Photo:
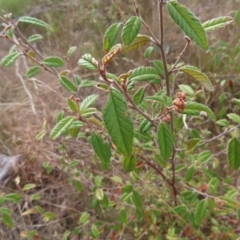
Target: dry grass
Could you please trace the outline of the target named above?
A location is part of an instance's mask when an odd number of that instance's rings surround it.
[[[36,189],[23,194],[24,198],[19,205],[12,207],[13,217],[16,223],[16,228],[10,231],[1,224],[0,239],[19,239],[20,233],[24,234],[24,231],[33,229],[37,230],[38,234],[45,239],[53,240],[62,239],[63,232],[68,229],[73,230],[82,211],[90,208],[90,196],[88,196],[88,188],[91,184],[82,171],[84,167],[93,166],[93,154],[87,142],[82,139],[77,140],[73,139],[54,141],[49,140],[49,133],[55,123],[55,118],[57,114],[66,104],[65,100],[66,92],[62,90],[56,78],[46,73],[40,74],[34,82],[23,78],[24,84],[19,77],[14,66],[9,68],[0,68],[1,73],[0,78],[0,152],[8,154],[23,154],[25,157],[17,174],[20,178],[19,187],[14,182],[11,186],[17,192],[21,192],[21,187],[28,183],[36,183]],[[79,50],[71,65],[75,68],[77,59],[84,51],[101,54],[99,50],[94,48],[94,41],[101,41],[95,35],[89,36],[88,29],[75,30],[80,22],[79,18],[74,25],[72,20],[79,14],[77,10],[74,14],[72,6],[67,13],[73,17],[64,18],[65,28],[55,36],[62,36],[54,39],[54,44],[58,46],[53,49],[52,42],[41,47],[50,55],[61,55],[65,53],[70,44],[79,46]],[[223,1],[218,0],[212,1],[189,1],[181,1],[191,8],[203,20],[222,15],[229,15],[230,10],[236,9],[236,1]],[[165,29],[167,43],[171,46],[169,58],[170,62],[174,61],[185,43],[178,40],[184,36],[175,27]],[[61,164],[64,157],[66,166],[74,159],[79,163],[78,168],[84,188],[82,193],[78,192],[72,184],[68,184],[67,180],[73,176],[72,170],[68,166],[64,172]],[[236,32],[237,26],[230,26],[209,37],[212,45],[216,39],[220,38],[229,42],[234,45],[237,39]],[[33,209],[36,205],[41,206],[46,211],[50,211],[56,213],[56,219],[46,223],[39,212],[21,217],[23,212]],[[198,65],[207,56],[200,52],[196,55],[196,49],[193,45],[182,59],[186,62],[194,64],[194,60]],[[35,137],[41,131],[44,120],[47,124],[47,135],[40,141],[36,141]],[[0,59],[7,53],[9,45],[0,38]],[[52,174],[47,174],[42,165],[47,161],[53,166]],[[153,29],[157,30],[156,14],[146,20],[152,24]],[[129,63],[122,59],[125,63],[120,67],[114,64],[113,69],[120,73],[124,67],[129,67]],[[18,73],[24,76],[26,70],[22,60]],[[51,20],[54,15],[54,11],[46,13],[44,18]],[[40,194],[40,200],[30,201],[32,194]],[[63,153],[59,149],[62,144],[67,145],[67,150]],[[98,37],[105,31],[98,25]],[[96,79],[98,77],[85,75],[86,79],[91,77]],[[68,32],[70,32],[71,40],[69,43]],[[92,173],[96,174],[95,169],[93,168]],[[3,189],[5,193],[10,189]],[[48,42],[53,38],[48,37]],[[101,25],[107,26],[105,22]],[[90,40],[87,40],[88,35]]]

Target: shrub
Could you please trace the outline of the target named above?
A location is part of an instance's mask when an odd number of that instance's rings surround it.
[[[174,0],[166,2],[159,0],[159,37],[151,29],[142,17],[138,5],[134,2],[135,15],[125,21],[111,24],[105,32],[103,40],[104,55],[99,62],[87,52],[77,61],[80,67],[99,74],[99,80],[86,80],[75,74],[71,74],[71,69],[55,70],[64,67],[76,50],[75,45],[69,49],[64,59],[56,56],[50,56],[43,58],[30,43],[42,37],[36,34],[27,40],[19,31],[18,24],[22,22],[44,27],[51,30],[51,26],[37,18],[21,17],[16,24],[8,14],[0,18],[6,24],[5,33],[1,36],[6,38],[16,46],[2,59],[1,64],[6,67],[12,65],[22,54],[35,63],[26,74],[28,78],[34,77],[40,70],[44,70],[56,76],[61,84],[71,95],[66,99],[68,110],[58,113],[57,122],[50,135],[51,139],[64,138],[78,138],[87,127],[92,132],[87,138],[98,160],[97,166],[103,171],[86,175],[91,182],[92,208],[82,212],[74,231],[69,230],[64,233],[63,240],[72,233],[81,237],[97,239],[104,237],[110,239],[189,239],[193,237],[215,239],[236,239],[238,234],[234,225],[240,218],[240,208],[237,197],[238,193],[231,177],[220,173],[223,169],[222,164],[228,163],[227,167],[237,171],[240,165],[240,149],[239,132],[240,116],[233,111],[239,108],[240,99],[231,98],[232,111],[227,114],[227,118],[218,119],[205,100],[209,98],[214,90],[215,84],[198,68],[183,62],[182,57],[191,43],[204,51],[208,49],[208,33],[216,30],[232,22],[232,18],[224,16],[212,19],[203,23],[186,7]],[[185,35],[180,41],[185,41],[185,46],[177,56],[175,62],[168,62],[164,46],[164,11],[168,12],[174,23],[178,25]],[[144,64],[123,72],[118,76],[108,70],[109,63],[118,55],[138,50]],[[84,99],[77,93],[84,88],[97,88],[106,93],[108,97],[106,104],[98,109],[94,105],[99,98],[98,94],[91,94]],[[82,189],[81,178],[77,170],[73,178],[77,188]],[[19,37],[24,45],[13,38],[13,34]],[[45,130],[38,135],[38,139],[43,138]],[[10,216],[4,212],[5,223]],[[228,162],[219,160],[227,156]],[[194,82],[187,80],[186,76],[191,77]],[[141,34],[143,27],[147,33]],[[221,129],[219,135],[215,128]]]

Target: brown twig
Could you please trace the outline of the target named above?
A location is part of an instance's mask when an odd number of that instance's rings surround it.
[[[140,155],[137,155],[137,157],[142,158],[140,159],[144,160],[144,162],[157,172],[169,186],[172,186],[172,184],[167,178],[163,172],[162,172],[160,168],[159,168],[154,164],[145,158]]]
[[[168,72],[169,75],[173,72],[176,66],[185,52],[190,43],[190,39],[187,37],[185,37],[186,43],[182,51],[179,55],[179,56],[176,61],[172,67]]]
[[[231,129],[227,130],[227,129],[222,133],[214,137],[207,140],[200,141],[199,144],[196,145],[196,147],[199,147],[204,145],[205,144],[213,141],[216,140],[221,137],[228,134],[229,133],[237,129],[238,128],[240,128],[240,124],[238,124],[238,125]],[[186,148],[181,148],[183,149],[176,149],[177,152],[185,151],[189,149]]]

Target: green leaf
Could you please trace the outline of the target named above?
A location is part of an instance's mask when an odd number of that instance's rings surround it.
[[[96,108],[88,108],[86,109],[81,112],[81,116],[86,118],[91,117],[95,112],[96,114],[97,109],[96,111]]]
[[[204,199],[200,201],[197,205],[194,212],[194,223],[198,226],[200,226],[201,223],[204,218],[207,214],[207,199]]]
[[[68,238],[71,233],[71,231],[67,230],[66,230],[63,235],[63,236],[62,240],[67,240],[70,238]]]
[[[137,105],[141,104],[142,101],[144,97],[145,89],[144,87],[140,88],[136,91],[136,92],[133,97],[133,102]]]
[[[33,34],[35,35],[31,35],[28,39],[28,43],[29,41],[30,43],[38,40],[43,39],[43,36],[39,34]]]
[[[173,148],[173,138],[172,133],[167,123],[161,122],[158,127],[158,131],[157,135],[158,139],[158,143],[161,155],[163,158],[163,160],[168,160],[172,154]]]
[[[236,201],[235,199],[224,196],[219,196],[219,199],[224,201],[225,205],[226,206],[231,208],[235,210],[237,209],[235,208],[239,208],[239,201]]]
[[[136,38],[134,40],[130,45],[123,45],[122,50],[123,51],[127,52],[130,51],[137,49],[144,45],[148,44],[151,40],[151,38],[149,36],[145,35],[138,34]]]
[[[156,69],[152,67],[140,67],[133,70],[132,73],[128,79],[131,81],[149,81],[154,80],[160,83],[160,77]]]
[[[11,214],[6,213],[2,213],[2,222],[10,228],[13,228],[14,226],[13,220],[11,216],[9,215]]]
[[[191,150],[195,148],[201,140],[202,139],[196,138],[192,138],[194,139],[190,139],[187,143],[187,150]]]
[[[236,137],[232,137],[234,138],[231,138],[228,144],[228,160],[229,164],[232,169],[237,170],[240,166],[240,142]]]
[[[107,194],[104,194],[103,201],[102,199],[102,204],[104,208],[108,208],[109,204],[109,200]]]
[[[183,84],[179,84],[178,86],[180,90],[187,94],[187,95],[192,96],[194,95],[194,91],[191,86]]]
[[[120,152],[125,155],[130,156],[132,152],[133,140],[134,132],[132,119],[129,117],[127,112],[128,110],[127,104],[125,100],[122,96],[120,92],[114,89],[110,89],[109,98],[107,103],[103,110],[103,117],[104,123],[108,131],[112,141]]]
[[[10,194],[6,194],[4,197],[5,200],[8,201],[14,202],[18,203],[22,198],[23,197],[19,194],[15,193],[8,193]]]
[[[141,26],[141,18],[136,16],[132,16],[130,19],[129,18],[125,24],[124,24],[122,32],[122,38],[124,45],[130,45],[134,40],[137,36],[140,30]]]
[[[36,138],[37,141],[41,140],[46,134],[46,130],[43,130],[37,134],[35,138]]]
[[[131,185],[126,185],[122,187],[122,192],[125,193],[131,193],[133,190],[133,186]]]
[[[18,52],[13,52],[11,53],[10,53],[1,60],[1,65],[5,67],[11,66],[18,58],[21,54]]]
[[[71,82],[68,78],[64,76],[60,76],[60,82],[62,86],[66,89],[71,92],[76,93],[78,90],[74,83]]]
[[[231,101],[231,102],[236,104],[240,104],[240,99],[233,98]]]
[[[127,218],[127,214],[126,210],[122,209],[119,214],[119,216],[118,220],[123,224],[127,224],[128,220]]]
[[[77,113],[79,110],[78,103],[77,105],[76,101],[72,100],[74,99],[68,98],[67,100],[69,108],[74,112]]]
[[[9,53],[8,51],[9,54],[15,52],[16,52],[17,47],[18,46],[14,45],[9,49]]]
[[[78,191],[81,192],[83,189],[82,183],[78,180],[75,181],[75,186]]]
[[[31,24],[44,27],[52,31],[53,30],[51,26],[43,21],[36,18],[31,17],[27,16],[22,16],[24,17],[19,18],[18,22],[22,22]]]
[[[149,58],[151,56],[154,49],[151,45],[150,47],[149,47],[145,50],[144,55],[145,58]]]
[[[197,68],[193,66],[189,65],[182,66],[184,67],[179,68],[179,70],[190,76],[194,78],[208,90],[210,91],[214,91],[214,87],[208,77]]]
[[[80,110],[81,112],[85,110],[89,107],[95,103],[98,97],[98,95],[94,94],[92,95],[91,95],[85,98],[82,102],[80,106]]]
[[[188,166],[185,164],[180,164],[176,166],[175,171],[177,173],[182,171]]]
[[[161,168],[165,168],[167,165],[167,161],[162,159],[164,158],[159,154],[154,154],[154,158],[157,163]]]
[[[187,8],[185,6],[181,5],[177,2],[177,1],[173,0],[172,1],[168,1],[167,6],[168,11],[171,17],[176,24],[182,29],[185,34],[199,46],[203,49],[206,50],[208,46],[208,42],[207,38],[206,33],[198,18]]]
[[[227,120],[225,119],[221,119],[219,120],[215,123],[221,126],[225,127],[229,126],[229,124]]]
[[[147,132],[152,126],[152,124],[149,120],[145,119],[140,123],[139,130],[142,134],[143,133]]]
[[[121,28],[122,24],[123,23],[115,23],[111,25],[106,31],[104,35],[103,44],[103,49],[104,53],[108,53],[112,47],[113,47],[115,43]]]
[[[51,67],[62,67],[64,64],[64,62],[61,58],[53,56],[48,56],[50,57],[46,57],[43,61],[44,65]]]
[[[84,213],[83,211],[80,217],[78,223],[79,221],[79,225],[80,224],[86,225],[89,221],[90,214],[89,213],[85,211]]]
[[[218,17],[207,21],[203,23],[202,24],[203,28],[204,26],[205,32],[210,32],[216,30],[225,26],[228,24],[232,23],[233,22],[233,18],[228,16],[220,16],[222,17]]]
[[[60,111],[57,116],[56,119],[56,123],[57,123],[61,120],[63,119],[64,115],[64,111]]]
[[[86,87],[90,87],[95,86],[99,84],[99,82],[95,81],[93,81],[85,79],[86,80],[81,80],[81,83],[79,84],[79,88]]]
[[[192,180],[193,175],[195,171],[195,170],[194,166],[193,166],[189,167],[189,168],[185,176],[185,181],[188,182]]]
[[[70,47],[67,53],[67,57],[69,57],[76,51],[77,47],[75,46],[71,46],[73,47]]]
[[[124,160],[124,164],[123,162],[124,170],[127,171],[133,171],[135,169],[136,165],[136,158],[132,155],[129,157],[128,155]]]
[[[97,228],[95,224],[93,224],[91,228],[91,236],[95,239],[99,239],[99,233]]]
[[[78,64],[78,65],[86,69],[91,70],[96,70],[97,68],[97,64],[95,59],[89,54],[85,54],[79,59]]]
[[[228,118],[229,118],[238,124],[240,124],[240,116],[239,115],[234,113],[229,113],[231,114],[227,114]]]
[[[191,101],[187,102],[186,106],[183,112],[181,113],[192,115],[199,115],[201,111],[203,111],[207,113],[209,118],[213,120],[214,120],[215,117],[214,114],[210,108],[202,104],[194,102],[189,102]]]
[[[24,184],[23,191],[26,191],[36,187],[36,184],[26,184],[25,186]]]
[[[53,212],[45,212],[43,215],[44,219],[43,217],[43,221],[47,223],[48,222],[52,220],[56,219],[56,214]]]
[[[103,170],[107,170],[109,168],[110,164],[111,152],[111,148],[109,144],[109,143],[103,141],[103,139],[99,136],[94,133],[93,132],[90,138],[90,141],[91,143],[95,153],[100,160],[101,161],[101,165]]]
[[[96,198],[100,201],[102,201],[104,197],[104,193],[102,188],[99,188],[97,189],[95,195],[96,193]]]
[[[135,191],[133,191],[132,199],[134,204],[135,205],[137,209],[141,209],[143,205],[141,197],[139,193]]]
[[[158,74],[160,74],[163,78],[165,75],[163,62],[159,60],[154,60],[153,63],[155,69],[157,70]]]
[[[68,130],[68,129],[74,120],[76,118],[72,116],[67,116],[69,117],[66,117],[60,120],[55,126],[52,130],[50,134],[51,139],[54,140],[67,130]]]
[[[14,30],[12,26],[11,28],[7,30],[7,34],[8,38],[12,38],[14,33]]]
[[[122,178],[118,176],[115,176],[111,177],[112,180],[117,183],[122,185],[123,183]]]
[[[31,78],[38,74],[40,71],[40,67],[38,66],[34,66],[30,68],[29,67],[29,71],[28,69],[26,76],[27,75],[28,78]]]
[[[80,120],[77,120],[73,121],[69,128],[71,129],[72,128],[79,128],[83,126],[83,122],[79,121]]]

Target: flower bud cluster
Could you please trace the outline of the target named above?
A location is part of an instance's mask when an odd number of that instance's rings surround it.
[[[186,97],[186,94],[183,92],[179,92],[176,94],[176,98],[173,102],[173,104],[174,110],[180,113],[183,111],[186,105],[185,101]]]

